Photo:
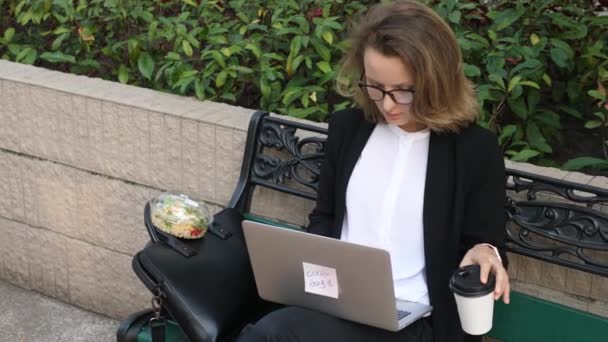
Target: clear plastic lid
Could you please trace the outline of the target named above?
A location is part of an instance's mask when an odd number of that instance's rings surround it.
[[[208,208],[202,203],[196,201],[183,194],[179,194],[165,193],[150,201],[151,215],[152,222],[157,229],[180,238],[191,239],[201,238],[205,235],[211,220],[210,214]]]

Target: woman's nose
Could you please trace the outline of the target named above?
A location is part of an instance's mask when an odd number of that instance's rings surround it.
[[[383,108],[386,113],[391,113],[397,104],[392,98],[392,97],[387,94],[385,94],[384,98],[382,101]]]

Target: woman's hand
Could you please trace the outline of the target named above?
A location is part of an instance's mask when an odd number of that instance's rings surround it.
[[[480,279],[482,283],[486,283],[490,272],[494,273],[496,279],[496,283],[494,293],[494,299],[498,300],[502,295],[504,304],[508,304],[510,299],[510,287],[509,278],[506,270],[492,248],[483,244],[476,245],[467,252],[460,264],[461,267],[473,264],[477,264],[480,265]]]

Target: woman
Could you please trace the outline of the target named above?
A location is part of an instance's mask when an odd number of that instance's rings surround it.
[[[395,333],[343,320],[310,310],[290,307],[275,311],[242,331],[240,341],[460,341],[464,338],[453,296],[448,286],[450,275],[460,266],[478,263],[481,267],[481,281],[485,282],[491,271],[496,277],[495,299],[502,297],[506,304],[509,300],[509,279],[497,248],[503,245],[505,218],[504,163],[494,134],[474,125],[478,109],[472,84],[464,77],[462,59],[455,36],[447,24],[427,6],[411,1],[400,1],[385,5],[375,5],[355,29],[350,50],[345,57],[342,72],[360,79],[353,95],[360,109],[350,109],[334,113],[330,121],[325,160],[322,167],[316,206],[310,216],[309,232],[357,243],[386,249],[391,255],[396,298],[429,303],[434,307],[432,314]]]

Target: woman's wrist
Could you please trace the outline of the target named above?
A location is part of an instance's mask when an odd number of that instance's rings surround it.
[[[500,254],[497,248],[493,245],[489,243],[480,243],[479,245],[486,247],[487,247],[493,250],[497,258],[502,265],[502,259]]]

